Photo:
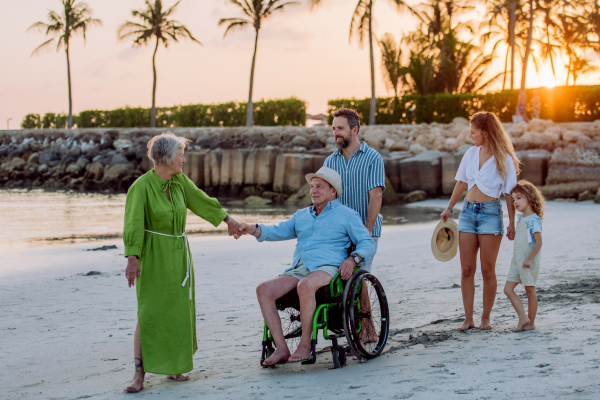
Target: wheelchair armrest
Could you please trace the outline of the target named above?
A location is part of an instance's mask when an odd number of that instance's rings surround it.
[[[343,280],[342,280],[340,272],[338,272],[332,279],[330,283],[330,293],[332,298],[335,298],[341,295],[344,291],[344,287]],[[353,273],[361,269],[357,266],[353,268]]]

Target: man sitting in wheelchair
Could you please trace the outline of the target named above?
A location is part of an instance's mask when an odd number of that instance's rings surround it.
[[[356,211],[340,203],[337,197],[342,194],[342,179],[336,171],[323,166],[316,174],[306,174],[306,179],[310,183],[313,206],[299,210],[288,220],[275,225],[240,225],[240,232],[255,236],[259,242],[298,239],[293,258],[293,266],[276,278],[261,283],[257,288],[257,296],[265,322],[272,334],[276,349],[274,353],[264,361],[263,365],[273,365],[283,362],[295,362],[309,359],[311,355],[311,339],[313,318],[316,306],[315,291],[329,283],[339,270],[343,280],[349,279],[355,266],[373,255],[374,242]],[[281,322],[275,301],[296,287],[300,302],[302,335],[295,353],[291,355],[284,337]],[[353,242],[357,247],[348,258],[348,250]]]

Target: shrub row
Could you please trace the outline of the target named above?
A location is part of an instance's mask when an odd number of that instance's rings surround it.
[[[165,127],[244,126],[246,122],[246,103],[229,102],[229,103],[205,105],[201,104],[156,108],[156,127]],[[80,112],[79,115],[74,115],[74,123],[79,128],[125,128],[149,126],[150,120],[150,109],[127,107],[123,109],[107,110],[89,110]],[[304,126],[306,121],[306,102],[295,98],[275,100],[265,100],[254,102],[254,124],[258,126],[272,126],[285,125]],[[27,114],[20,126],[25,129],[54,128],[66,128],[67,117],[61,114],[46,113],[41,120],[38,114]]]
[[[493,93],[481,94],[454,94],[406,95],[401,97],[383,98],[377,98],[376,124],[405,124],[427,122],[449,123],[456,117],[468,118],[476,112],[483,110],[496,113],[503,122],[511,122],[516,109],[518,94],[517,89]],[[553,120],[555,122],[592,121],[600,118],[600,86],[569,86],[567,87],[543,88],[537,89],[540,96],[541,104],[540,118]],[[329,124],[333,121],[332,112],[342,107],[356,108],[362,115],[361,123],[366,124],[368,120],[370,105],[370,98],[365,99],[342,99],[330,100],[328,104]],[[534,89],[528,89],[527,112],[529,116],[532,109],[531,101]]]

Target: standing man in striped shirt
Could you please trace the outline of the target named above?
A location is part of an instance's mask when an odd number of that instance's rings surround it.
[[[375,243],[375,251],[361,268],[370,272],[381,232],[382,226],[382,216],[379,214],[382,202],[382,194],[385,189],[385,174],[383,160],[381,154],[358,139],[358,135],[360,127],[360,117],[354,109],[341,108],[333,113],[333,122],[332,127],[335,140],[338,149],[324,161],[323,165],[338,172],[342,178],[342,194],[339,199],[341,203],[357,211]]]

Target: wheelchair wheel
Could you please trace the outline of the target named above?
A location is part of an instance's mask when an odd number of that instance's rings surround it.
[[[389,332],[389,310],[386,296],[382,286],[376,277],[364,270],[359,270],[353,274],[346,284],[343,296],[343,314],[344,329],[348,344],[358,358],[372,359],[380,355],[386,344]]]
[[[283,332],[290,353],[294,353],[300,341],[302,330],[301,332],[300,312],[293,307],[289,307],[279,311],[280,318]]]
[[[343,348],[342,347],[338,347],[336,348],[332,348],[332,355],[334,367],[335,369],[340,368],[346,365],[346,355]]]

